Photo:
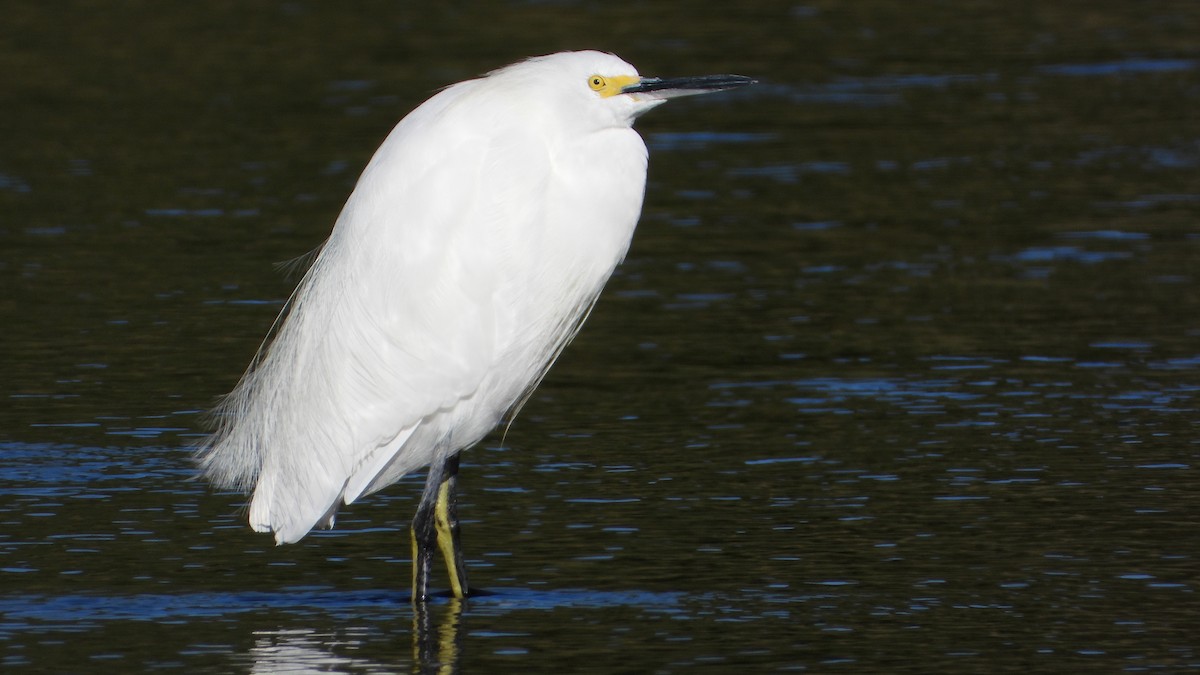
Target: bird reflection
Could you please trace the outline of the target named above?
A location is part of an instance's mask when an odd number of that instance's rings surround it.
[[[459,673],[459,655],[461,651],[463,599],[451,597],[444,608],[432,606],[428,603],[419,603],[414,605],[413,629],[413,649],[414,663],[413,672],[422,675],[447,675]],[[440,621],[436,626],[434,613],[441,613]]]
[[[357,641],[340,639],[332,635],[320,633],[310,629],[280,629],[255,632],[255,643],[249,654],[252,661],[251,673],[348,673],[357,671],[378,669],[378,666],[367,661],[333,653],[332,648],[335,644],[344,647]]]
[[[397,664],[386,664],[346,654],[365,644],[367,636],[355,637],[353,629],[349,634],[332,634],[309,629],[279,629],[255,632],[255,642],[249,653],[252,673],[324,673],[397,672]],[[450,675],[459,673],[459,657],[461,653],[463,600],[451,597],[446,604],[421,603],[415,607],[413,618],[411,672],[415,675]]]

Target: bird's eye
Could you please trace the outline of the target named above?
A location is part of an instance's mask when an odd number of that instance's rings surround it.
[[[604,77],[597,75],[592,75],[589,79],[589,86],[594,91],[599,91],[606,87],[607,82]]]

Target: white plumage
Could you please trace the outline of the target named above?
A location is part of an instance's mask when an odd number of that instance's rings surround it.
[[[218,411],[219,429],[199,450],[203,469],[216,484],[254,490],[249,522],[256,531],[273,531],[278,543],[296,542],[314,526],[330,526],[337,507],[389,485],[410,472],[481,439],[545,372],[626,252],[642,204],[647,156],[644,144],[630,126],[634,115],[653,104],[607,106],[585,85],[588,75],[637,75],[633,67],[610,55],[585,51],[533,59],[445,89],[400,121],[368,164],[327,241],[291,299],[275,338]],[[564,118],[562,107],[578,111]]]
[[[647,147],[631,128],[634,118],[668,98],[749,84],[750,79],[731,76],[662,80],[640,77],[632,66],[609,53],[573,52],[534,58],[444,89],[399,122],[367,165],[326,242],[281,315],[275,335],[217,411],[217,430],[197,449],[202,470],[215,484],[253,491],[248,521],[256,531],[273,532],[278,543],[296,542],[314,527],[330,527],[338,507],[382,488],[424,465],[442,466],[454,453],[479,441],[519,404],[569,341],[629,245],[644,197]]]

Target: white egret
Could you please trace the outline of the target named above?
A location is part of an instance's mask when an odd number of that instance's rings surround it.
[[[434,547],[440,547],[450,571],[452,594],[464,598],[468,592],[455,511],[455,486],[460,454],[517,410],[582,323],[612,271],[624,257],[642,207],[648,151],[632,125],[636,117],[670,98],[749,85],[752,79],[731,75],[669,79],[641,78],[633,66],[610,54],[585,51],[535,57],[442,90],[402,119],[370,160],[326,241],[276,323],[275,334],[216,412],[217,428],[197,449],[202,472],[216,485],[250,491],[249,525],[258,532],[273,532],[278,544],[297,542],[312,529],[332,527],[337,508],[383,488],[427,464],[430,470],[412,527],[414,603],[426,600]]]

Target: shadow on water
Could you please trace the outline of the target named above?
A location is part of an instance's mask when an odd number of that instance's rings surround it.
[[[288,588],[275,592],[200,593],[186,594],[148,594],[125,596],[80,595],[56,596],[4,594],[4,622],[0,627],[3,634],[26,630],[75,632],[89,630],[106,621],[162,621],[219,617],[252,612],[275,612],[298,615],[325,615],[343,621],[376,614],[406,615],[411,607],[407,593],[384,591],[348,591],[331,588]],[[595,609],[627,606],[666,609],[679,605],[681,593],[668,593],[572,590],[489,589],[465,603],[452,598],[435,599],[429,606],[461,605],[456,611],[492,616],[521,611],[547,611],[563,609]]]

